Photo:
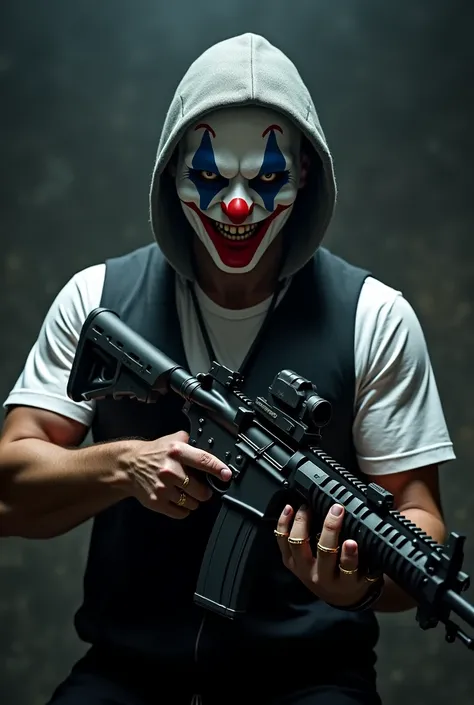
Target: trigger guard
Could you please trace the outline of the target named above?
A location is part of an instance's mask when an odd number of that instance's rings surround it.
[[[208,474],[206,477],[208,483],[211,488],[216,492],[223,495],[229,490],[232,482],[232,478],[226,482]]]

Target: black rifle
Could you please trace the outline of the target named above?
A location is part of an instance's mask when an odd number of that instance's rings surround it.
[[[212,488],[221,494],[221,507],[205,551],[195,594],[195,603],[231,619],[245,613],[252,580],[259,563],[260,540],[269,521],[273,528],[286,499],[296,496],[310,507],[314,515],[323,518],[333,503],[337,502],[345,508],[344,537],[357,540],[361,562],[365,559],[371,570],[390,577],[418,603],[417,619],[422,629],[433,628],[440,622],[445,625],[447,642],[459,639],[470,649],[474,649],[474,640],[450,619],[452,612],[474,627],[474,607],[459,595],[469,587],[469,576],[462,571],[465,537],[452,532],[445,546],[441,546],[414,524],[393,509],[393,496],[375,483],[364,484],[319,448],[321,429],[330,421],[331,405],[319,396],[314,384],[289,370],[278,372],[269,390],[269,398],[249,399],[241,390],[243,381],[240,375],[214,362],[209,372],[194,377],[122,322],[117,314],[107,309],[94,309],[83,325],[68,385],[68,395],[75,401],[127,397],[151,403],[171,390],[185,400],[183,410],[190,422],[190,444],[211,452],[232,469],[233,477],[227,484],[207,475]]]

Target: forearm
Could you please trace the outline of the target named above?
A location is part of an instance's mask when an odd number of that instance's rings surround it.
[[[392,580],[387,576],[385,576],[385,584],[383,592],[379,600],[375,603],[374,610],[380,612],[399,612],[408,610],[417,606],[415,600],[408,595]],[[443,522],[439,519],[426,511],[419,509],[412,509],[400,512],[414,523],[440,544],[444,543],[446,531]]]
[[[65,449],[47,441],[34,439],[23,439],[6,444],[0,451],[0,536],[20,536],[26,538],[46,538],[62,534],[87,520],[125,497],[125,473],[121,469],[123,457],[130,442],[123,441],[77,449]]]

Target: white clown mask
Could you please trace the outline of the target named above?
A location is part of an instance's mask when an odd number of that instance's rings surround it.
[[[227,273],[247,273],[254,268],[288,219],[298,192],[300,180],[300,155],[301,133],[291,122],[279,113],[254,106],[222,109],[207,115],[187,131],[180,143],[176,179],[177,192],[185,215],[219,269]]]

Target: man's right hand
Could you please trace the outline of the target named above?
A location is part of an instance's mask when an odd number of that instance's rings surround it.
[[[78,448],[84,439],[88,429],[79,423],[56,413],[30,407],[16,407],[8,413],[0,439],[0,536],[18,536],[28,538],[42,539],[61,535],[127,497],[135,496],[145,507],[173,518],[184,518],[212,495],[204,474],[208,473],[225,481],[230,479],[231,471],[213,455],[189,445],[187,433],[179,432],[154,441],[120,440]]]
[[[212,495],[212,491],[206,481],[205,476],[193,470],[211,474],[220,480],[229,481],[232,475],[230,469],[221,461],[211,454],[188,444],[189,437],[186,432],[182,431],[151,441],[131,441],[128,450],[122,457],[121,470],[125,471],[125,491],[128,496],[134,496],[147,508],[173,518],[182,519],[198,508],[201,502],[207,501]]]

